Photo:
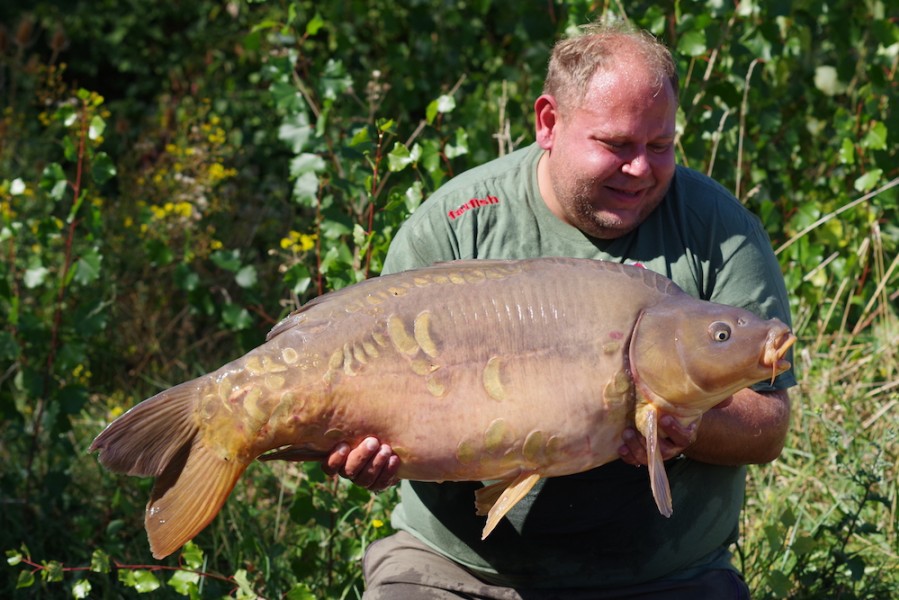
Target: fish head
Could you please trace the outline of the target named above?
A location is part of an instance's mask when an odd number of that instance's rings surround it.
[[[776,319],[765,320],[744,309],[698,300],[685,296],[644,310],[636,321],[629,348],[630,369],[640,404],[648,403],[660,410],[683,418],[698,417],[707,410],[742,389],[764,380],[771,380],[792,366],[786,355],[796,339],[788,326]]]

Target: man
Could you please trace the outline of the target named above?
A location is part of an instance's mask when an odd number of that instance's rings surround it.
[[[675,165],[674,150],[678,79],[669,51],[647,34],[620,26],[593,26],[580,36],[558,43],[553,52],[543,93],[535,102],[536,144],[462,174],[439,189],[402,227],[387,254],[385,274],[454,259],[571,256],[635,263],[668,276],[694,297],[738,306],[790,323],[784,283],[769,241],[759,223],[732,195],[707,177]],[[736,537],[745,484],[745,465],[775,460],[783,446],[791,411],[786,388],[796,383],[790,371],[774,382],[743,390],[705,414],[698,427],[684,428],[668,416],[660,421],[667,439],[662,446],[676,511],[669,520],[660,515],[649,492],[646,457],[641,437],[626,429],[618,461],[581,474],[544,480],[514,509],[485,541],[479,540],[484,517],[476,517],[471,499],[480,482],[443,483],[403,482],[392,524],[401,532],[369,547],[364,565],[368,587],[364,598],[523,598],[527,599],[676,598],[748,598],[748,589],[731,564],[727,548]],[[399,462],[388,446],[370,437],[356,448],[339,445],[324,466],[374,490],[392,484]]]

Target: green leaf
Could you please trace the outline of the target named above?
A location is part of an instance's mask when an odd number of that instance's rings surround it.
[[[420,205],[423,199],[423,186],[421,181],[415,181],[406,191],[404,194],[405,205],[406,209],[410,214],[416,210]]]
[[[232,250],[219,250],[214,252],[210,257],[215,265],[227,271],[236,272],[242,267],[242,263],[240,259],[240,251],[236,249]]]
[[[349,144],[350,147],[354,147],[367,142],[370,141],[370,135],[369,131],[367,127],[362,127],[354,134]]]
[[[316,596],[306,583],[299,583],[288,592],[286,596],[286,600],[316,600]]]
[[[91,163],[91,173],[94,180],[98,185],[102,185],[117,174],[117,170],[114,163],[107,153],[102,151],[95,154]]]
[[[188,541],[184,546],[181,553],[182,560],[184,565],[191,569],[198,569],[202,568],[204,560],[204,552],[199,546],[192,541]]]
[[[7,558],[7,562],[9,566],[16,566],[22,562],[23,558],[22,554],[16,550],[7,550],[6,553]]]
[[[314,207],[319,191],[319,177],[313,172],[306,172],[296,178],[292,191],[292,197],[294,201],[303,206]]]
[[[31,587],[35,581],[34,573],[28,570],[24,570],[19,572],[17,580],[16,587],[18,589]]]
[[[866,134],[862,139],[861,144],[863,148],[874,150],[885,150],[887,147],[887,140],[888,134],[886,125],[881,122],[875,122]]]
[[[312,19],[308,22],[306,26],[305,31],[308,36],[312,36],[316,35],[321,28],[325,26],[325,22],[321,17],[320,13],[316,12]]]
[[[52,560],[50,561],[43,561],[43,569],[41,572],[42,580],[49,582],[62,582],[64,573],[63,568],[63,564],[58,561]]]
[[[24,276],[24,283],[27,288],[33,289],[43,284],[49,274],[49,270],[39,264],[35,264],[26,270]]]
[[[883,171],[879,169],[873,169],[855,180],[854,185],[854,189],[860,192],[865,193],[870,191],[877,185],[881,178]]]
[[[87,285],[97,280],[100,276],[101,268],[102,256],[96,248],[92,248],[83,253],[75,265],[75,281],[82,285]]]
[[[158,266],[162,266],[170,264],[174,257],[173,253],[163,241],[155,239],[152,239],[146,242],[146,250],[148,258],[153,265]]]
[[[838,73],[835,67],[828,65],[822,65],[815,68],[814,83],[817,89],[828,96],[834,96],[846,91],[846,84],[842,83],[839,79]]]
[[[228,303],[222,310],[222,319],[229,329],[236,331],[247,329],[252,325],[252,319],[248,311],[239,305],[234,303]]]
[[[59,400],[61,409],[63,414],[72,415],[78,414],[87,403],[89,398],[88,390],[80,385],[74,384],[64,387],[59,393]]]
[[[252,599],[254,600],[258,597],[249,581],[247,571],[244,569],[238,569],[233,576],[234,581],[238,584],[238,588],[236,597],[240,599]]]
[[[67,187],[67,181],[65,173],[62,167],[59,163],[51,163],[44,168],[41,179],[39,184],[41,188],[48,192],[51,198],[57,201],[61,200],[65,194]]]
[[[292,159],[290,165],[290,173],[291,177],[297,177],[310,172],[314,173],[319,172],[325,169],[325,162],[319,155],[311,153],[301,153]]]
[[[411,149],[406,148],[404,145],[397,143],[391,152],[388,156],[388,168],[392,171],[400,171],[410,165],[415,165],[420,161],[422,154],[422,147],[417,143],[413,144]]]
[[[73,586],[72,590],[72,594],[74,598],[79,599],[88,598],[92,589],[90,582],[86,579],[79,579]]]
[[[302,263],[297,263],[289,268],[284,275],[284,283],[291,287],[291,289],[297,296],[301,296],[306,292],[310,285],[312,280],[308,267]]]
[[[16,178],[10,183],[9,192],[13,196],[18,196],[22,194],[26,191],[27,187],[23,180],[20,178]]]
[[[791,546],[792,551],[798,555],[803,555],[808,554],[814,550],[817,544],[814,537],[806,535],[799,535],[793,542]]]
[[[96,140],[101,137],[106,128],[106,124],[103,118],[98,115],[94,115],[91,119],[88,132],[89,139]]]
[[[109,557],[102,549],[96,549],[92,552],[90,571],[101,573],[109,573],[110,569],[110,564]]]
[[[445,150],[446,156],[451,159],[468,153],[468,136],[466,131],[462,128],[458,128],[455,137],[454,144],[447,144]]]
[[[252,265],[246,265],[239,270],[235,276],[235,280],[238,285],[243,288],[250,288],[256,285],[258,279],[256,267]]]
[[[456,105],[454,97],[450,95],[442,95],[429,104],[426,110],[426,118],[428,123],[432,124],[438,113],[443,114],[451,112],[455,109]]]
[[[283,141],[287,142],[292,149],[294,153],[300,153],[306,146],[312,134],[313,130],[309,123],[308,116],[303,112],[296,112],[286,119],[279,128],[278,133],[278,138]]]
[[[851,165],[855,164],[855,147],[853,141],[847,138],[843,138],[839,153],[839,159],[842,164]]]
[[[145,593],[154,591],[161,587],[161,584],[157,577],[149,570],[134,570],[133,584],[132,586],[140,593]]]
[[[168,584],[177,592],[185,596],[189,596],[191,592],[197,590],[197,584],[200,579],[199,573],[182,570],[178,570],[168,579]]]
[[[681,36],[677,44],[677,52],[692,57],[699,56],[705,53],[707,49],[706,35],[704,30],[692,30]]]
[[[792,583],[788,576],[778,570],[773,570],[768,576],[766,582],[776,597],[787,597],[792,588]]]

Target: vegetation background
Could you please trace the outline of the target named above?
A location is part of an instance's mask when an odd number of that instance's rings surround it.
[[[391,0],[295,1],[11,0],[0,5],[0,490],[1,596],[120,598],[153,591],[154,597],[358,598],[362,588],[358,562],[368,541],[387,534],[395,492],[376,495],[324,476],[316,465],[258,464],[245,476],[220,516],[178,556],[152,561],[141,524],[150,482],[106,473],[86,449],[105,423],[154,392],[209,370],[255,346],[281,315],[312,297],[377,274],[396,227],[442,182],[462,170],[532,142],[532,100],[539,94],[550,46],[562,33],[599,15],[617,15],[651,30],[676,52],[682,83],[678,160],[715,177],[762,219],[784,269],[798,336],[793,424],[787,447],[778,462],[751,468],[743,528],[734,556],[757,598],[899,598],[899,454],[896,443],[899,388],[897,305],[899,249],[899,81],[899,4],[885,0],[703,0],[645,1]]]

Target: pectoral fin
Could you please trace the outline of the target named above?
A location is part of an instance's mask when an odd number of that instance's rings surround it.
[[[673,512],[672,500],[667,476],[661,454],[658,433],[658,412],[652,408],[647,411],[645,423],[646,427],[645,434],[647,446],[648,466],[652,493],[660,513],[666,517],[670,517]]]
[[[480,489],[475,492],[477,515],[487,515],[487,521],[482,532],[482,539],[486,538],[510,509],[522,499],[534,486],[540,478],[539,474],[528,472],[519,474],[513,481],[503,480]]]
[[[324,459],[328,456],[327,452],[311,448],[301,445],[291,445],[265,454],[258,457],[258,460],[263,461],[281,460],[294,462],[313,461],[320,461]]]

